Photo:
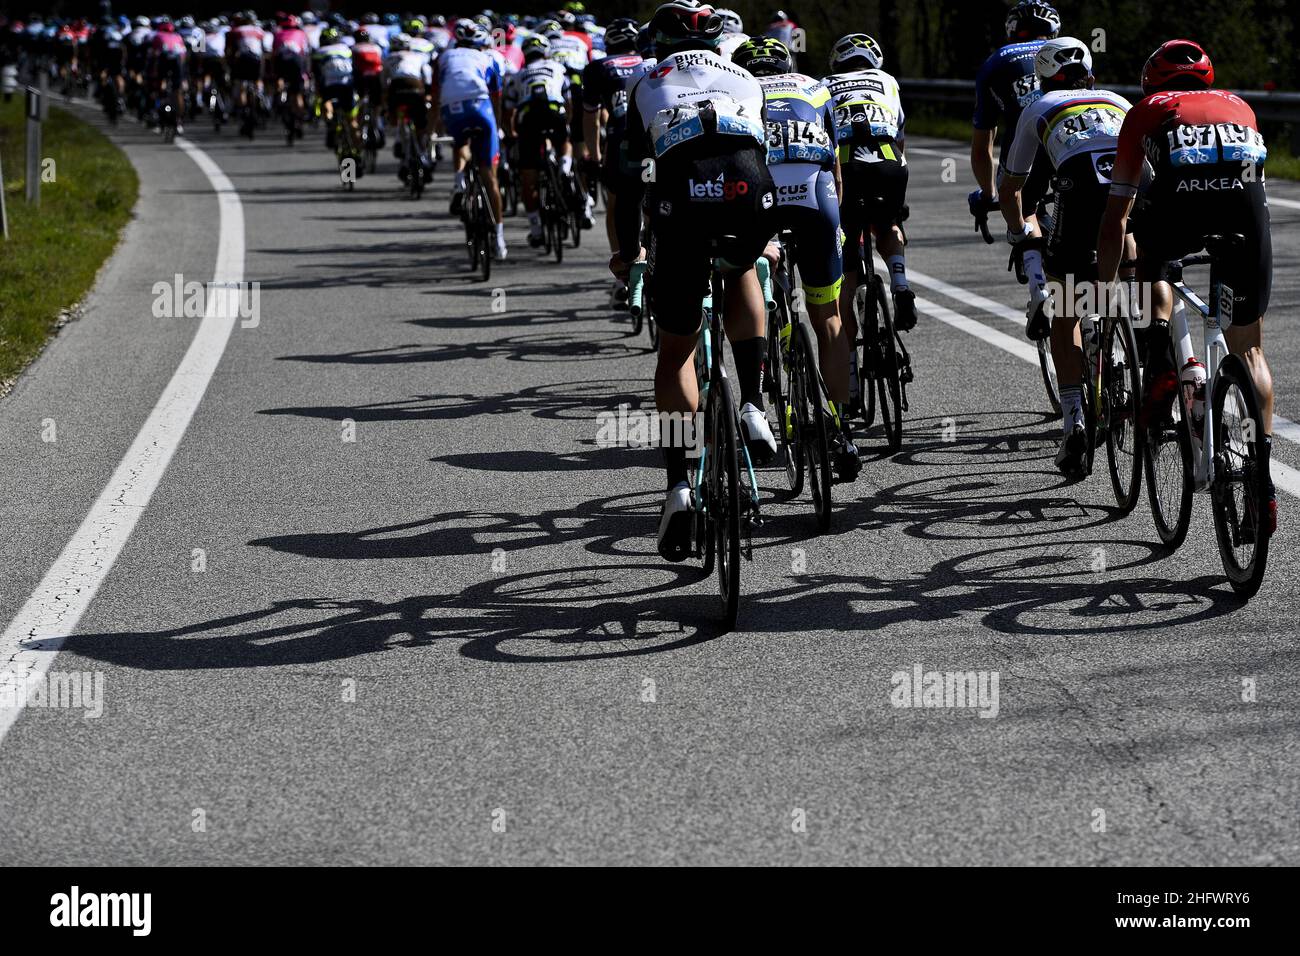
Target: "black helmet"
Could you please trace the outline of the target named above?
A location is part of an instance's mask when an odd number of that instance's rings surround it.
[[[605,48],[607,53],[623,53],[633,51],[636,47],[639,26],[636,20],[628,17],[614,19],[607,27],[605,33]]]
[[[712,6],[692,0],[670,0],[657,8],[649,23],[657,48],[663,55],[685,49],[716,49],[720,41],[724,25],[722,18],[717,15]]]
[[[1050,4],[1036,0],[1023,0],[1009,10],[1006,22],[1006,34],[1009,39],[1052,38],[1058,36],[1061,26],[1061,20],[1058,11]]]
[[[740,44],[732,53],[732,62],[756,76],[769,76],[793,72],[794,66],[791,52],[785,44],[773,38],[758,37],[750,39]]]

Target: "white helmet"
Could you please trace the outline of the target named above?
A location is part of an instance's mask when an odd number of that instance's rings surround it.
[[[743,21],[739,14],[732,10],[724,8],[715,8],[714,12],[716,16],[720,17],[723,22],[723,34],[739,34],[744,32]]]
[[[855,69],[863,68],[852,64],[860,61],[872,69],[880,69],[884,60],[883,51],[878,42],[866,34],[856,33],[841,37],[833,46],[829,61],[832,70]]]
[[[1034,62],[1035,72],[1040,83],[1070,83],[1093,75],[1093,64],[1089,48],[1080,40],[1069,36],[1047,40],[1037,51]]]

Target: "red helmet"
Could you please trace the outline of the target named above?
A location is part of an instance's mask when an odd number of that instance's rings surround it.
[[[1209,56],[1199,44],[1187,39],[1177,39],[1163,43],[1148,59],[1141,73],[1141,87],[1145,95],[1172,89],[1204,89],[1213,86],[1214,70]]]
[[[293,14],[282,15],[279,25],[283,30],[300,29],[303,23],[298,16]]]

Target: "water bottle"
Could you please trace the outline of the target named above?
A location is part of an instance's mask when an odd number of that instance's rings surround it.
[[[1193,357],[1184,365],[1180,374],[1180,380],[1185,412],[1193,433],[1198,440],[1202,437],[1205,412],[1206,369],[1200,361]]]

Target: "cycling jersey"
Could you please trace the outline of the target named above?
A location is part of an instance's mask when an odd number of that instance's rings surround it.
[[[525,65],[523,69],[511,76],[506,82],[503,103],[504,108],[526,111],[537,108],[562,112],[569,97],[570,83],[565,68],[558,61],[541,59]]]
[[[150,47],[150,55],[156,58],[175,59],[184,59],[187,54],[187,47],[185,42],[179,34],[173,33],[158,33],[153,37]]]
[[[400,79],[417,81],[424,85],[432,82],[432,67],[427,57],[420,53],[407,50],[390,54],[383,62],[382,67],[385,75],[389,80]]]
[[[831,96],[836,137],[842,162],[905,161],[897,147],[904,137],[905,116],[900,101],[897,81],[888,73],[873,68],[828,76],[823,82]]]
[[[592,44],[590,38],[584,33],[566,31],[559,37],[551,41],[552,56],[561,62],[572,73],[581,73],[592,59]]]
[[[787,164],[813,164],[822,169],[831,169],[835,163],[837,126],[830,91],[819,81],[798,72],[760,78],[766,102],[767,159],[768,165]]]
[[[226,50],[226,34],[223,32],[214,32],[206,33],[204,39],[204,50],[205,56],[212,57],[219,57],[224,58]]]
[[[260,28],[250,25],[242,25],[232,28],[229,32],[226,44],[228,51],[232,54],[238,56],[242,55],[262,57],[265,51],[264,44],[264,33]]]
[[[765,148],[767,137],[763,122],[764,96],[762,88],[755,77],[711,51],[688,51],[670,55],[639,80],[631,94],[627,130],[645,132],[650,153],[658,158],[693,140],[722,136],[751,140]]]
[[[190,53],[198,56],[204,52],[205,44],[205,35],[203,29],[196,26],[187,30],[182,31],[181,35],[185,42]]]
[[[1045,40],[1031,40],[1006,44],[986,59],[976,76],[976,98],[973,122],[974,129],[985,130],[995,129],[1001,124],[1008,130],[1014,129],[1021,112],[1039,96],[1039,87],[1034,65],[1035,56]],[[1004,139],[1003,156],[1008,145]]]
[[[384,51],[375,43],[357,43],[352,49],[352,56],[354,72],[363,77],[371,77],[382,72],[385,66]]]
[[[313,56],[313,65],[322,89],[343,86],[351,87],[353,83],[353,66],[351,49],[342,43],[336,43],[319,48]]]
[[[775,39],[783,43],[787,48],[791,48],[795,32],[798,28],[794,21],[787,19],[774,22],[763,32],[762,36]]]
[[[1157,93],[1142,100],[1128,112],[1120,132],[1110,194],[1131,197],[1140,189],[1144,159],[1150,162],[1154,177],[1145,192],[1146,208],[1134,220],[1134,233],[1144,260],[1168,261],[1200,250],[1209,234],[1245,236],[1244,245],[1226,251],[1219,263],[1222,282],[1233,290],[1233,318],[1239,324],[1251,324],[1268,310],[1272,275],[1270,221],[1264,187],[1264,165],[1268,153],[1253,110],[1239,97],[1222,89]]]
[[[1098,177],[1109,183],[1120,129],[1131,104],[1124,98],[1110,91],[1067,89],[1044,94],[1023,111],[1013,132],[1004,167],[1008,175],[1027,177],[1041,145],[1054,168],[1059,169],[1072,157],[1084,153],[1094,153],[1094,168]]]
[[[608,113],[606,128],[607,144],[616,143],[622,138],[628,109],[629,92],[639,79],[655,66],[654,61],[646,61],[637,53],[611,55],[590,63],[583,72],[581,85],[584,111],[593,112],[603,109]],[[616,147],[611,144],[605,154],[611,154]]]
[[[273,54],[278,54],[282,51],[288,51],[304,57],[309,51],[309,42],[306,34],[300,29],[279,30],[273,37],[272,50]]]
[[[775,186],[765,161],[764,91],[756,78],[708,49],[671,54],[638,81],[630,94],[626,130],[627,154],[632,167],[653,156],[655,176],[650,177],[648,202],[650,237],[647,259],[647,287],[659,326],[670,334],[689,335],[699,329],[701,299],[714,256],[741,272],[750,269],[775,231]],[[615,210],[620,257],[632,262],[638,249],[644,176],[626,177],[627,195],[620,194]]]
[[[465,47],[454,47],[444,52],[437,62],[438,80],[441,102],[444,107],[451,104],[488,98],[500,92],[502,84],[501,70],[496,59],[484,51]]]

